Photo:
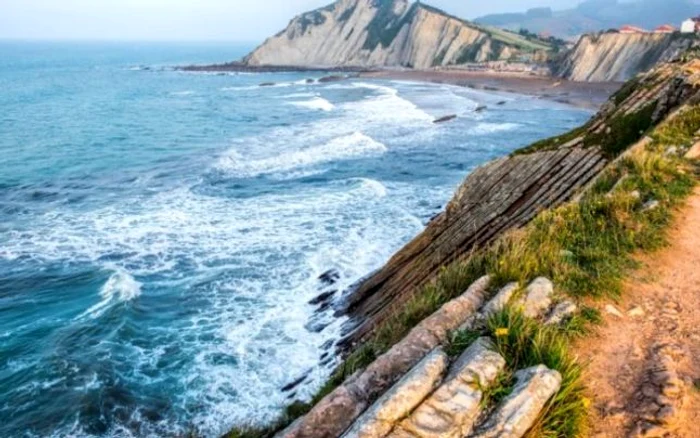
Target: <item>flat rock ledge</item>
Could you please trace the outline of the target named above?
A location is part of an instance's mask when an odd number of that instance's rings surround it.
[[[531,429],[545,405],[559,390],[561,386],[562,378],[558,372],[541,365],[516,372],[515,376],[517,383],[513,391],[500,405],[483,426],[470,436],[470,438],[521,438]]]

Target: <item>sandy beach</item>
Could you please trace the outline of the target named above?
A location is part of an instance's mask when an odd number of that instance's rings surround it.
[[[551,77],[526,75],[519,73],[458,71],[460,70],[424,71],[413,70],[397,71],[383,70],[360,73],[361,77],[417,81],[450,84],[484,90],[508,92],[535,96],[545,99],[593,110],[597,110],[623,84],[618,82],[573,82]]]

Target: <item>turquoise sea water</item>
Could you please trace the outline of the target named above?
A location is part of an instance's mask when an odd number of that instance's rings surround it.
[[[238,423],[267,421],[291,399],[280,389],[303,374],[310,376],[294,395],[304,399],[325,379],[334,363],[319,364],[319,358],[337,336],[340,323],[327,314],[309,324],[316,308],[306,304],[319,293],[319,275],[332,268],[340,272],[339,289],[378,268],[443,206],[466,174],[477,165],[538,139],[567,130],[588,118],[588,112],[523,96],[488,93],[444,85],[356,79],[332,84],[307,84],[305,80],[322,74],[209,75],[174,72],[168,66],[226,61],[241,56],[249,47],[226,44],[0,43],[0,437],[49,436],[176,436],[191,432],[214,437]],[[451,123],[433,125],[433,118],[454,113],[461,116]],[[473,112],[479,103],[490,106],[484,113]],[[270,81],[277,86],[261,88],[257,84]]]

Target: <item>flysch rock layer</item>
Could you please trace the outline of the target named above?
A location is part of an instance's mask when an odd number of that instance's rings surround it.
[[[328,6],[301,15],[293,19],[285,30],[268,39],[244,59],[244,63],[254,66],[275,65],[298,66],[361,66],[365,67],[400,66],[421,69],[465,63],[510,59],[517,56],[533,56],[548,49],[547,45],[542,42],[535,43],[522,39],[519,35],[499,31],[509,36],[495,41],[494,33],[421,3],[407,0],[340,0]]]
[[[371,337],[375,329],[398,311],[425,284],[434,279],[443,267],[469,256],[474,251],[491,243],[506,232],[524,226],[543,210],[555,207],[572,199],[591,184],[614,156],[600,147],[600,139],[625,117],[647,117],[651,112],[650,126],[655,126],[682,105],[700,103],[700,61],[692,59],[681,62],[664,64],[641,76],[615,96],[581,129],[577,136],[561,136],[540,147],[527,149],[484,165],[473,171],[459,188],[444,212],[434,219],[423,232],[394,255],[387,264],[362,282],[336,305],[338,312],[349,316],[345,337],[336,345],[341,352],[351,351]],[[643,136],[641,132],[638,137],[630,137],[628,147],[637,143]]]
[[[575,81],[601,82],[608,81],[625,81],[630,79],[640,72],[645,72],[658,63],[671,60],[690,47],[696,40],[694,36],[680,37],[673,34],[637,33],[633,34],[611,33],[596,35],[584,35],[567,55],[559,70],[559,75],[564,78]]]
[[[335,438],[340,436],[369,406],[431,351],[447,340],[449,333],[455,330],[482,306],[488,292],[490,277],[486,276],[476,281],[464,294],[442,306],[439,310],[416,326],[406,337],[377,359],[362,372],[354,376],[325,397],[305,416],[277,435],[278,437],[299,438]]]
[[[554,290],[554,285],[549,279],[542,277],[536,279],[528,286],[525,294],[519,302],[518,305],[522,310],[524,315],[530,318],[537,318],[542,315],[545,311],[549,309],[552,303],[552,297]]]
[[[498,375],[505,367],[505,361],[501,355],[495,352],[493,346],[488,338],[481,338],[473,344],[457,359],[444,383],[389,435],[390,437],[451,438],[460,438],[469,435],[480,412],[484,389],[492,385]]]
[[[354,424],[342,437],[347,438],[383,438],[389,433],[397,422],[407,415],[421,403],[440,383],[447,368],[449,360],[446,354],[439,348],[432,352],[426,357],[374,403]]]
[[[507,397],[503,401],[490,416],[486,423],[469,437],[474,438],[521,438],[532,428],[540,413],[547,403],[560,389],[562,378],[558,372],[541,365],[516,372],[515,377],[517,382],[511,394]]]

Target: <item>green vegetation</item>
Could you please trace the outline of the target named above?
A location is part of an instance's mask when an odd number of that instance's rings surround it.
[[[562,376],[562,386],[560,391],[548,404],[533,429],[527,435],[531,437],[572,437],[581,436],[586,429],[587,405],[588,401],[584,396],[584,386],[581,379],[582,369],[570,353],[567,339],[554,328],[548,328],[514,310],[508,309],[491,318],[488,324],[487,332],[494,340],[497,350],[506,360],[507,372],[511,374],[518,370],[542,364],[553,370],[557,370]],[[493,392],[504,394],[512,383],[506,378],[507,386],[498,381]]]
[[[512,155],[521,155],[528,154],[540,151],[552,150],[579,137],[585,136],[590,125],[590,121],[589,123],[559,136],[549,138],[538,141],[527,147],[515,151]]]
[[[390,46],[404,25],[412,20],[421,4],[417,3],[412,4],[409,10],[403,16],[395,14],[392,0],[375,0],[378,11],[367,27],[367,38],[362,48],[371,51],[377,48],[380,44],[385,48]]]
[[[343,23],[350,19],[350,18],[354,13],[356,9],[357,5],[356,5],[349,7],[339,16],[338,21],[342,23]]]
[[[591,134],[585,137],[584,144],[587,146],[600,146],[604,153],[610,158],[617,156],[628,147],[638,141],[652,125],[652,116],[656,108],[656,104],[654,102],[633,113],[621,115],[614,118],[609,122],[608,127],[605,131],[598,134]]]
[[[693,106],[679,117],[674,118],[655,131],[651,136],[657,144],[675,146],[692,144],[694,135],[700,128],[700,106]]]
[[[626,82],[613,96],[613,100],[616,106],[618,106],[631,96],[637,88],[639,84],[639,80],[637,77]]]
[[[474,252],[464,260],[443,268],[434,281],[422,287],[404,307],[378,329],[371,340],[350,355],[310,404],[296,404],[289,408],[278,424],[264,430],[247,429],[230,432],[228,438],[265,438],[291,422],[356,371],[366,366],[406,335],[415,325],[460,294],[479,277],[487,273],[493,276],[492,285],[494,289],[514,280],[524,284],[539,276],[548,277],[556,284],[557,293],[574,298],[618,298],[622,290],[622,280],[637,265],[633,257],[636,252],[654,250],[665,245],[666,230],[675,210],[691,192],[696,182],[695,165],[683,159],[662,153],[669,146],[688,145],[700,127],[700,108],[694,107],[654,129],[651,135],[654,141],[646,150],[633,153],[619,160],[606,170],[580,200],[540,213],[526,228],[508,233],[488,247]],[[486,394],[485,403],[495,403],[511,392],[513,371],[541,363],[559,371],[563,377],[562,388],[546,408],[536,426],[530,433],[530,437],[577,437],[585,433],[588,404],[581,381],[581,368],[571,356],[568,345],[572,337],[584,335],[602,318],[594,308],[583,308],[562,327],[547,328],[511,309],[494,316],[488,323],[485,332],[467,331],[453,333],[445,350],[452,356],[460,354],[479,336],[485,334],[493,337],[497,349],[507,361],[507,371]],[[632,119],[633,130],[613,124],[612,138],[625,142],[645,124]],[[623,146],[606,142],[612,153],[621,152]],[[649,209],[644,206],[650,199],[660,202],[657,208]]]

